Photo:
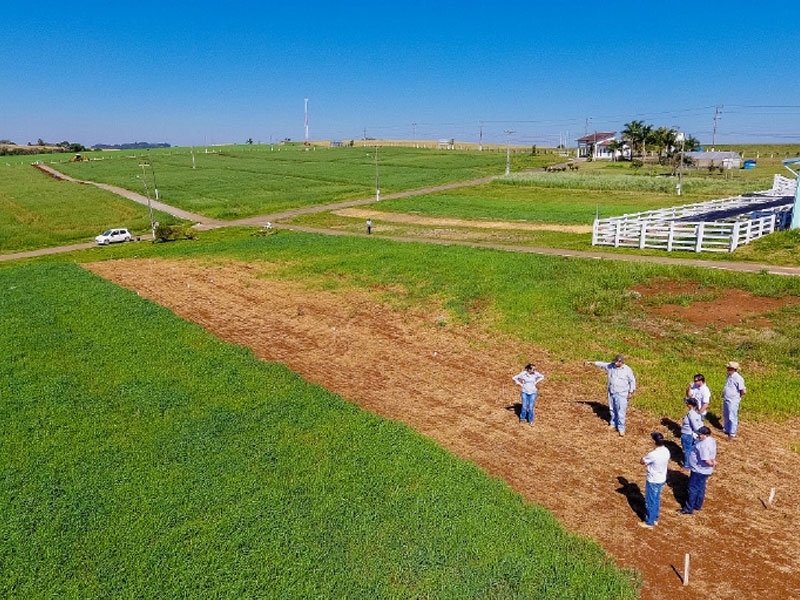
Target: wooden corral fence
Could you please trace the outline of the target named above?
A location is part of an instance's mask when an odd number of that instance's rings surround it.
[[[754,194],[734,197],[602,219],[596,218],[593,226],[592,245],[602,245],[673,251],[714,252],[732,252],[738,247],[778,230],[786,229],[790,225],[795,191],[785,183],[787,178],[777,175],[772,189]]]

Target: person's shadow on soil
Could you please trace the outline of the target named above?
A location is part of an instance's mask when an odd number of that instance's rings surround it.
[[[602,420],[606,423],[610,423],[611,415],[610,410],[608,406],[599,402],[595,401],[578,401],[578,403],[587,405],[591,407],[596,416]]]
[[[681,434],[681,425],[675,421],[667,417],[661,419],[661,424],[667,428],[674,436],[679,437]]]
[[[641,489],[638,484],[629,481],[624,477],[618,475],[617,479],[621,487],[614,491],[625,496],[631,509],[643,521],[646,517],[645,501]]]
[[[682,471],[677,469],[668,469],[667,475],[666,486],[672,490],[673,496],[680,506],[684,506],[688,496],[688,483],[689,475]]]
[[[708,411],[706,415],[706,419],[711,426],[719,431],[723,431],[723,426],[719,416],[715,413]]]
[[[673,441],[664,440],[664,446],[667,447],[670,453],[670,459],[678,464],[683,465],[684,463],[684,455],[682,447],[677,443]]]
[[[505,407],[505,410],[512,412],[519,418],[521,414],[522,406],[521,402],[517,402],[517,403],[512,404]]]

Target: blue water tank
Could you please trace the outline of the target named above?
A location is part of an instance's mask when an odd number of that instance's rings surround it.
[[[745,160],[743,164],[743,169],[752,169],[756,167],[757,162],[758,161],[750,159],[752,160]]]

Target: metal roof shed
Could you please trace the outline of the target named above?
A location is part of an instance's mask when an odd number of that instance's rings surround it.
[[[698,168],[715,168],[720,167],[728,169],[736,169],[741,168],[742,161],[741,157],[738,153],[730,151],[719,151],[697,152],[685,152],[686,158],[690,159],[692,163]]]

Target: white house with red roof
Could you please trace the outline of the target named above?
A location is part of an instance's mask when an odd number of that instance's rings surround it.
[[[615,140],[616,132],[596,132],[582,137],[577,140],[578,153],[578,157],[586,158],[590,157],[594,160],[611,160],[622,155],[618,150],[616,154],[609,149],[609,144]]]

